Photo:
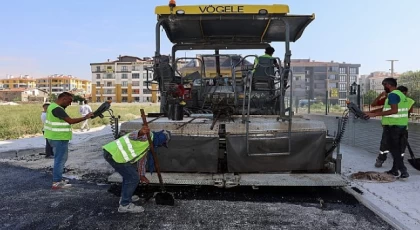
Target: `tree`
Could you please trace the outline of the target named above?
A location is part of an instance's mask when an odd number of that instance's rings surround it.
[[[369,104],[370,105],[378,95],[378,93],[377,92],[373,90],[371,90],[367,91],[363,96],[363,99],[365,104]]]
[[[84,101],[86,99],[79,95],[73,95],[73,100],[74,102],[78,102],[79,103]]]
[[[409,72],[404,72],[398,79],[398,85],[400,86],[404,86],[408,88],[408,96],[416,101],[417,103],[416,102],[417,107],[419,106],[420,96],[420,71],[407,71]]]
[[[57,95],[55,94],[50,94],[49,99],[50,102],[53,102],[57,100]]]

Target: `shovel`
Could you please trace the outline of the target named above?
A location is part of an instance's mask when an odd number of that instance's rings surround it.
[[[409,153],[411,157],[411,159],[408,159],[408,161],[415,169],[420,171],[420,159],[416,159],[412,150],[408,142],[408,140],[406,140],[407,147],[409,151]]]
[[[157,156],[154,150],[154,147],[152,139],[151,141],[150,133],[147,133],[146,135],[148,139],[150,150],[153,156],[155,168],[158,175],[160,185],[161,189],[161,192],[159,192],[154,195],[156,203],[156,204],[161,205],[167,205],[174,206],[174,202],[175,202],[173,197],[171,193],[166,192],[164,185],[163,180],[161,176],[159,164]],[[146,117],[143,109],[140,110],[144,126],[148,127],[148,125]]]

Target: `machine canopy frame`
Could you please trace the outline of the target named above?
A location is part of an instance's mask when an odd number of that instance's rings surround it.
[[[195,6],[177,6],[173,8],[166,6],[160,6],[156,7],[155,12],[158,18],[158,27],[162,26],[165,31],[168,38],[173,44],[187,44],[196,45],[200,44],[208,46],[215,44],[221,45],[226,44],[252,44],[278,42],[296,42],[301,36],[308,25],[315,19],[315,15],[287,15],[289,9],[287,5],[199,5]],[[289,36],[287,36],[287,26],[288,28]],[[215,9],[213,11],[208,9]]]

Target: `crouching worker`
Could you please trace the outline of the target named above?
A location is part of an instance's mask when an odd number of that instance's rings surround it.
[[[144,211],[144,208],[131,203],[139,200],[139,197],[133,195],[140,181],[148,183],[148,181],[145,175],[145,166],[149,151],[149,143],[146,134],[150,132],[149,128],[143,126],[139,131],[135,131],[125,135],[116,140],[109,143],[103,146],[104,158],[123,178],[121,196],[118,212],[125,213],[125,212],[134,213],[139,213]],[[158,147],[163,146],[167,147],[167,144],[170,140],[170,132],[163,130],[159,132],[152,132],[150,135],[155,148]],[[137,163],[140,162],[138,172],[137,169]]]

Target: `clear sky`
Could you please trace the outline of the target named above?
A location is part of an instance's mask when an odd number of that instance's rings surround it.
[[[155,36],[154,31],[156,20],[153,9],[157,5],[168,5],[168,0],[74,0],[68,1],[46,0],[15,0],[11,1],[2,1],[0,17],[0,79],[8,75],[28,74],[38,77],[51,74],[67,74],[91,80],[90,63],[114,59],[119,55],[130,55],[142,57],[153,57]],[[389,71],[390,63],[386,59],[399,59],[394,68],[396,72],[419,69],[420,63],[417,58],[420,53],[420,19],[419,15],[420,0],[285,0],[281,1],[265,0],[252,1],[248,0],[231,0],[231,4],[288,4],[292,14],[316,14],[316,19],[307,29],[300,40],[292,44],[292,58],[308,58],[321,61],[334,61],[362,64],[361,75],[374,71]],[[177,0],[178,5],[226,3],[228,1],[214,0]],[[162,32],[162,53],[169,54],[171,45]],[[276,54],[283,60],[283,44],[275,44]]]

